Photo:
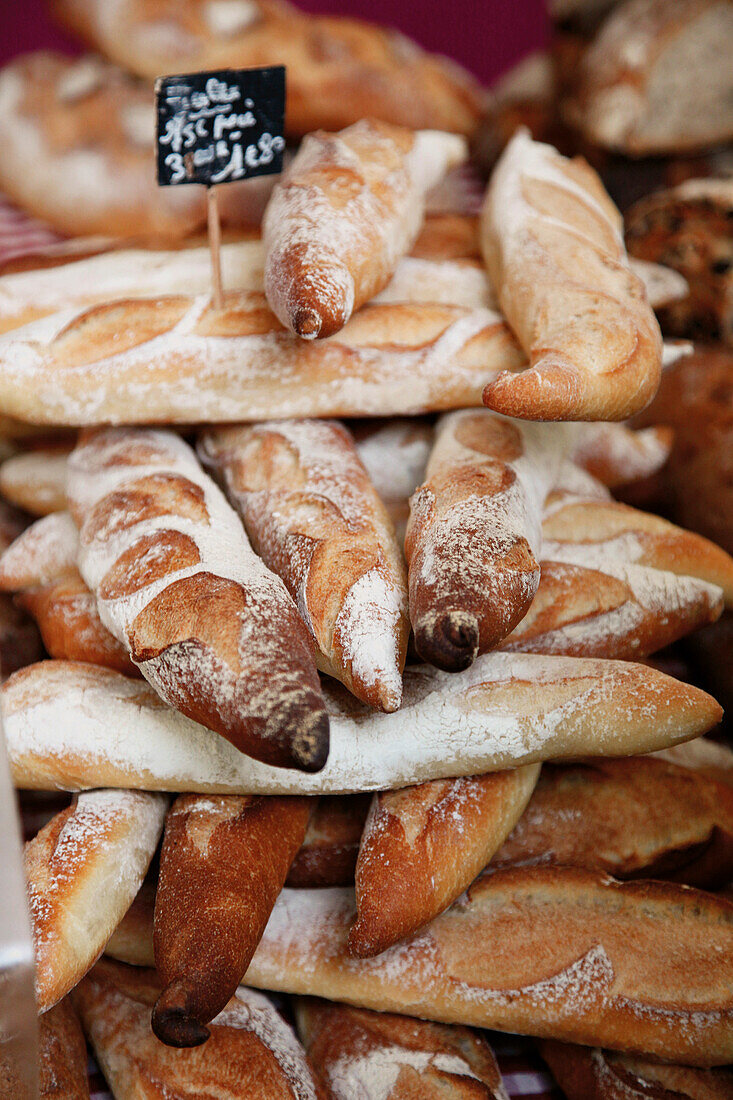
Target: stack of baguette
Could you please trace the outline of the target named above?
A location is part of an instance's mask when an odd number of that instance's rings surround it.
[[[531,1036],[566,1097],[731,1097],[733,1042],[733,752],[717,739],[721,706],[659,652],[720,626],[733,603],[733,546],[690,514],[688,530],[656,512],[675,438],[654,396],[692,362],[690,344],[664,342],[660,322],[689,292],[679,272],[627,254],[622,218],[594,169],[519,130],[507,141],[476,210],[465,174],[481,96],[461,74],[365,25],[303,16],[278,0],[131,4],[57,0],[55,7],[109,62],[16,64],[0,75],[0,96],[17,103],[3,124],[35,119],[39,159],[75,142],[105,109],[128,119],[134,80],[184,67],[287,61],[292,66],[289,134],[303,139],[265,200],[239,189],[254,229],[232,228],[222,248],[225,303],[214,306],[195,204],[176,213],[102,186],[94,199],[94,226],[48,183],[43,214],[80,237],[6,266],[0,275],[0,409],[3,437],[0,596],[17,619],[2,627],[4,728],[16,787],[26,792],[69,791],[72,800],[27,843],[25,861],[35,945],[43,1095],[86,1096],[85,1035],[117,1100],[152,1096],[330,1100],[509,1096],[483,1028]],[[108,172],[134,163],[120,136],[103,155]],[[38,209],[21,172],[13,183],[0,179],[17,201]],[[733,381],[729,356],[714,399],[725,406]],[[384,81],[398,67],[404,92]]]

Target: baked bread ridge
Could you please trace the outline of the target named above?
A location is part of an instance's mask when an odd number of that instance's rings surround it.
[[[103,789],[83,793],[66,809],[59,813],[25,846],[24,862],[36,959],[36,999],[40,1013],[49,1009],[69,992],[94,963],[141,886],[162,831],[167,801],[164,795],[145,792]]]
[[[79,548],[78,531],[68,512],[59,511],[42,518],[28,527],[0,557],[0,590],[14,593],[15,603],[31,615],[37,624],[47,652],[53,658],[84,661],[106,666],[130,676],[140,677],[140,671],[130,658],[128,651],[104,626],[99,615],[96,599],[83,580],[76,565]]]
[[[354,881],[354,873],[361,837],[371,801],[369,794],[326,796],[319,798],[310,819],[304,840],[290,867],[285,884],[295,888],[349,885]]]
[[[162,988],[154,970],[130,968],[103,958],[73,992],[72,999],[101,1068],[117,1100],[134,1100],[157,1093],[186,1100],[195,1100],[205,1095],[215,1095],[218,1100],[238,1100],[244,1095],[250,1100],[326,1100],[326,1096],[293,1032],[269,999],[254,990],[241,986],[211,1026],[211,1036],[205,1045],[195,1050],[174,1051],[160,1043],[150,1028],[150,1010]]]
[[[150,299],[126,299],[57,312],[0,337],[0,403],[9,415],[37,424],[62,425],[202,423],[299,417],[398,415],[480,404],[482,388],[499,370],[517,368],[525,359],[501,315],[488,308],[420,303],[371,303],[364,307],[337,336],[327,341],[306,342],[283,330],[266,305],[263,293],[228,293],[223,311],[214,309],[208,294],[195,297],[176,295]]]
[[[314,639],[318,669],[340,680],[358,698],[385,712],[398,709],[402,696],[402,679],[410,627],[407,611],[407,578],[403,556],[390,520],[360,460],[349,431],[339,423],[320,420],[286,420],[208,430],[199,439],[198,456],[222,483],[231,503],[241,517],[253,547],[268,568],[281,577]]]
[[[129,70],[152,81],[164,72],[192,71],[285,64],[289,72],[286,131],[291,136],[300,136],[321,128],[337,130],[368,116],[416,129],[430,126],[469,135],[478,123],[484,95],[473,77],[452,61],[428,53],[398,32],[356,19],[309,16],[281,0],[258,0],[254,3],[231,2],[223,13],[205,0],[193,0],[182,7],[178,4],[142,8],[124,0],[110,12],[104,0],[54,0],[54,12],[73,32]]]
[[[699,736],[721,721],[721,707],[707,694],[646,666],[616,662],[493,652],[482,656],[464,673],[445,674],[426,666],[406,669],[403,707],[393,715],[371,712],[336,685],[327,691],[331,713],[331,753],[322,772],[314,774],[270,767],[243,755],[222,738],[166,706],[152,688],[102,667],[50,660],[18,671],[3,686],[5,729],[15,785],[22,789],[83,789],[101,785],[218,794],[331,794],[399,788],[430,779],[480,774],[544,760],[572,759],[587,755],[624,756],[654,751]],[[110,740],[110,729],[125,730],[125,737]]]
[[[80,1023],[71,1004],[70,998],[66,997],[51,1009],[41,1015],[38,1022],[39,1040],[39,1084],[41,1100],[89,1100],[90,1094],[87,1067],[88,1060],[86,1043]]]
[[[676,881],[704,889],[718,889],[733,878],[733,800],[730,785],[688,766],[650,757],[635,757],[613,760],[596,758],[577,763],[545,767],[526,809],[486,870],[532,863],[578,866],[626,879],[641,877]]]
[[[162,1042],[175,1047],[197,1046],[209,1038],[208,1024],[222,1011],[234,995],[258,943],[291,863],[303,841],[314,800],[306,798],[251,798],[247,797],[180,795],[168,811],[161,853],[155,908],[154,948],[157,972],[164,986],[152,1013],[152,1029]]]
[[[539,1051],[568,1100],[729,1100],[733,1093],[733,1073],[728,1069],[704,1069],[651,1062],[642,1057],[569,1044],[546,1039],[539,1042]]]
[[[606,21],[582,59],[579,91],[579,122],[586,138],[599,145],[633,156],[691,152],[722,144],[733,137],[733,111],[730,106],[733,78],[725,61],[733,45],[733,15],[726,0],[635,0],[618,6]]]
[[[409,609],[417,650],[423,659],[449,672],[466,668],[477,655],[499,645],[528,611],[539,585],[542,508],[574,439],[570,426],[528,424],[503,418],[488,410],[463,410],[446,415],[439,421],[423,485],[412,495],[404,548],[408,565]]]
[[[515,827],[527,806],[540,774],[539,763],[503,772],[457,779],[431,781],[417,786],[375,794],[363,832],[355,872],[357,917],[349,932],[348,950],[357,957],[373,957],[419,929],[454,902],[486,866]]]
[[[374,1081],[381,1100],[403,1100],[418,1096],[423,1100],[508,1100],[499,1069],[490,1046],[484,1037],[466,1028],[448,1026],[386,1013],[378,1013],[312,998],[297,998],[294,1005],[297,1028],[310,1060],[328,1088],[334,1100],[352,1100],[363,1091],[366,1082]]]
[[[496,411],[523,418],[559,420],[622,420],[646,407],[657,390],[661,373],[662,337],[641,280],[631,271],[623,242],[621,217],[594,171],[582,159],[568,160],[551,147],[532,141],[527,131],[519,131],[508,145],[493,174],[481,215],[481,241],[484,257],[503,312],[530,359],[530,369],[516,375],[503,374],[486,388],[483,401]]]
[[[84,434],[69,461],[68,490],[70,508],[80,527],[79,571],[96,596],[101,621],[128,650],[135,664],[167,703],[229,739],[240,750],[276,766],[320,770],[328,756],[328,720],[313,659],[311,639],[284,584],[254,554],[239,519],[218,488],[202,470],[191,448],[175,433],[137,429],[102,429]]]
[[[309,133],[274,189],[263,219],[263,238],[265,250],[265,290],[271,308],[283,325],[305,339],[331,336],[342,328],[354,311],[373,298],[388,283],[399,259],[414,245],[424,218],[426,194],[450,169],[468,157],[468,147],[460,136],[432,131],[412,132],[370,119],[365,119],[337,133]]]

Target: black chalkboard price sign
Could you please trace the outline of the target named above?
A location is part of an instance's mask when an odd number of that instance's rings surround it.
[[[251,177],[281,173],[284,147],[285,68],[279,66],[255,69],[211,71],[160,77],[155,86],[157,116],[157,177],[160,186],[202,184],[207,186],[209,243],[211,252],[214,302],[219,309],[223,304],[220,263],[220,228],[215,185],[246,180]]]

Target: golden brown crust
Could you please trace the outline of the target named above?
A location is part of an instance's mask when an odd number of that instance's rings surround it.
[[[520,819],[541,771],[536,764],[524,768],[462,779],[433,781],[400,790],[375,794],[363,834],[356,869],[357,918],[349,933],[349,951],[360,958],[376,955],[422,927],[459,897],[486,865]]]
[[[639,1057],[558,1042],[545,1039],[538,1044],[540,1052],[568,1100],[730,1100],[733,1095],[733,1072],[725,1069],[706,1070],[683,1066],[655,1064]]]
[[[283,580],[314,637],[317,649],[316,660],[320,670],[340,680],[354,695],[376,708],[392,712],[400,706],[409,624],[407,613],[407,580],[403,556],[388,516],[358,456],[352,438],[343,426],[332,422],[302,420],[263,423],[249,427],[224,428],[208,432],[201,439],[199,449],[203,461],[214,469],[242,518],[254,548],[268,567]]]
[[[733,793],[730,786],[690,769],[652,758],[630,758],[617,760],[596,760],[560,767],[546,766],[525,812],[492,861],[493,868],[536,862],[586,867],[622,878],[659,878],[713,890],[733,879]]]
[[[101,790],[80,795],[69,808],[60,812],[25,847],[25,866],[36,958],[36,995],[39,1011],[45,1011],[64,997],[90,968],[137,893],[155,850],[162,828],[167,799],[161,795],[127,791]]]
[[[98,1061],[117,1100],[200,1100],[211,1095],[220,1100],[238,1100],[244,1095],[250,1100],[327,1100],[293,1032],[269,1000],[258,993],[241,986],[212,1026],[208,1043],[194,1050],[172,1050],[159,1042],[150,1028],[150,1011],[162,989],[154,971],[131,968],[103,959],[74,991],[73,1000]]]
[[[484,1037],[466,1028],[452,1027],[386,1013],[377,1013],[309,998],[297,998],[295,1009],[298,1030],[311,1062],[330,1091],[333,1100],[352,1100],[363,1089],[365,1081],[371,1082],[382,1100],[507,1100],[499,1069],[490,1046]]]
[[[221,1011],[234,994],[250,962],[293,859],[303,841],[313,801],[305,798],[252,798],[182,795],[176,800],[167,815],[156,898],[154,947],[157,970],[165,987],[154,1008],[151,1026],[160,1040],[169,1045],[183,1047],[198,1045],[209,1037],[208,1023]]]
[[[55,11],[74,32],[127,69],[153,80],[162,73],[285,64],[289,72],[286,127],[291,136],[300,136],[320,128],[337,130],[368,116],[415,129],[429,127],[469,134],[478,122],[482,97],[475,80],[456,64],[426,52],[395,31],[353,19],[307,16],[280,0],[258,0],[218,29],[207,12],[208,5],[202,0],[181,5],[175,2],[150,4],[137,0],[117,6],[112,17],[104,10],[104,0],[55,0]]]
[[[121,429],[101,431],[83,436],[69,463],[68,501],[80,527],[80,572],[96,596],[102,619],[127,648],[134,663],[171,706],[230,740],[239,750],[271,764],[319,771],[328,755],[328,720],[312,655],[312,641],[286,588],[253,553],[239,519],[211,480],[203,473],[191,449],[173,433]]]
[[[340,330],[354,312],[385,288],[399,259],[409,251],[417,237],[424,214],[426,193],[449,169],[467,156],[467,146],[455,135],[409,131],[367,118],[338,133],[319,132],[308,135],[273,192],[262,223],[265,252],[265,289],[270,306],[283,325],[305,339],[330,337]]]
[[[346,796],[326,796],[319,799],[310,819],[303,843],[291,865],[286,880],[286,885],[299,888],[350,885],[354,880],[354,873],[363,829],[371,801],[371,794],[358,794]]]
[[[83,1032],[69,997],[65,999],[39,1017],[39,1052],[40,1100],[90,1100],[89,1081],[87,1071],[87,1050]]]
[[[486,388],[483,401],[498,412],[530,419],[571,420],[622,420],[646,406],[658,388],[661,370],[662,337],[641,280],[631,270],[623,243],[621,218],[594,171],[582,160],[566,160],[549,146],[533,142],[525,132],[515,135],[493,174],[482,213],[481,238],[484,257],[503,312],[530,359],[530,369],[517,375],[504,374]]]

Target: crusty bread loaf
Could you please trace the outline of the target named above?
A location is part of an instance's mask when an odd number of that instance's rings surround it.
[[[733,1011],[729,975],[719,962],[733,950],[733,902],[677,884],[650,882],[619,883],[604,875],[577,868],[534,866],[498,871],[473,885],[463,899],[418,934],[374,959],[359,960],[347,953],[347,930],[355,909],[353,891],[345,889],[283,890],[246,977],[249,983],[262,988],[328,998],[371,1009],[614,1048],[698,1066],[726,1065],[731,1059],[731,1015]],[[114,936],[108,948],[123,959],[123,945],[137,961],[152,954],[152,910],[148,908],[146,921],[139,912],[133,935]]]
[[[244,523],[254,549],[270,569],[283,579],[314,639],[318,669],[340,680],[358,698],[386,712],[398,709],[402,695],[402,677],[408,641],[407,580],[404,559],[389,518],[359,458],[348,430],[334,421],[290,420],[210,430],[200,438],[199,453],[205,465],[212,468]]]
[[[39,1070],[40,1100],[89,1100],[90,1095],[87,1068],[87,1049],[81,1026],[68,997],[39,1017]]]
[[[66,461],[71,447],[41,448],[15,454],[0,465],[0,492],[5,499],[34,516],[42,516],[66,509]]]
[[[171,1100],[199,1100],[208,1095],[225,1100],[313,1100],[326,1100],[325,1094],[291,1028],[267,998],[241,986],[211,1027],[211,1039],[197,1050],[172,1050],[159,1042],[150,1028],[150,1010],[162,988],[154,971],[132,969],[105,959],[100,961],[73,993],[73,1001],[98,1061],[117,1100],[139,1100],[157,1093]]]
[[[713,179],[691,179],[673,188],[655,193],[639,201],[626,214],[626,242],[630,253],[644,260],[662,262],[683,276],[688,286],[688,293],[681,300],[670,303],[661,311],[660,318],[665,333],[733,344],[733,243],[730,227],[733,216],[733,179]]]
[[[11,199],[64,235],[127,237],[153,234],[179,238],[206,226],[206,199],[199,188],[159,187],[151,166],[155,152],[155,102],[152,86],[139,82],[97,56],[72,57],[41,51],[17,57],[0,71],[0,139],[4,152],[0,168],[0,186]],[[258,223],[274,180],[269,176],[222,189],[222,217],[235,222]],[[85,181],[83,202],[75,184],[82,177]]]
[[[404,546],[404,538],[409,512],[409,498],[422,482],[433,443],[433,427],[427,418],[391,418],[384,420],[368,421],[351,428],[357,451],[373,485],[390,515],[400,544]]]
[[[353,313],[383,289],[392,275],[398,260],[414,245],[424,218],[426,194],[449,169],[467,157],[467,145],[456,135],[431,131],[414,132],[366,118],[339,133],[318,133],[307,136],[276,186],[262,221],[265,252],[265,289],[270,306],[283,325],[305,339],[332,336],[341,329]]]
[[[157,3],[133,4],[127,0],[110,10],[105,0],[53,0],[56,13],[77,34],[126,69],[154,81],[161,73],[284,65],[288,72],[286,130],[296,137],[320,128],[337,130],[367,116],[416,129],[430,127],[470,134],[478,119],[482,97],[474,78],[455,64],[425,52],[395,31],[353,19],[307,16],[282,0],[256,0],[252,4],[238,0],[214,7],[205,0],[187,0],[185,7],[175,4],[162,11]]]
[[[319,800],[311,816],[303,843],[292,863],[286,879],[286,885],[300,888],[348,885],[354,882],[354,873],[363,829],[372,797],[367,794],[347,796],[325,796]]]
[[[592,760],[585,763],[545,768],[526,810],[492,861],[493,867],[537,862],[587,867],[623,878],[661,878],[713,890],[733,879],[733,793],[731,787],[686,767],[653,758],[630,758],[618,760]]]
[[[642,1057],[569,1044],[546,1039],[539,1043],[539,1051],[568,1100],[729,1100],[733,1095],[733,1071],[726,1069],[704,1069],[651,1062]]]
[[[3,687],[5,730],[16,787],[78,790],[102,785],[226,794],[321,794],[399,788],[429,779],[480,774],[546,759],[557,760],[589,755],[618,756],[648,752],[699,736],[720,721],[721,709],[709,695],[648,667],[620,662],[499,653],[480,656],[470,670],[457,674],[440,673],[428,667],[406,669],[403,707],[393,715],[375,713],[336,686],[328,691],[332,734],[330,758],[321,773],[310,774],[271,767],[243,756],[226,741],[164,705],[149,686],[97,666],[61,661],[42,662],[15,673]],[[109,729],[125,730],[124,736],[110,741]]]
[[[710,779],[733,786],[733,750],[723,744],[705,737],[699,737],[685,744],[680,744],[651,754],[652,758],[658,758],[678,766],[695,770]]]
[[[498,645],[527,613],[540,581],[541,510],[573,438],[563,426],[518,424],[488,411],[465,410],[447,415],[438,424],[424,484],[412,495],[405,544],[408,567],[409,607],[417,651],[427,661],[450,672],[465,668],[480,654]]]
[[[167,815],[156,898],[154,944],[156,968],[164,987],[153,1009],[152,1026],[157,1037],[166,1044],[178,1047],[196,1046],[210,1037],[208,1025],[224,1008],[234,994],[250,962],[293,859],[304,838],[312,806],[310,799],[182,795],[174,802]]]
[[[728,0],[632,0],[617,7],[604,24],[583,58],[580,82],[578,120],[586,137],[596,144],[634,156],[692,151],[721,144],[733,138],[733,74],[728,62],[733,48],[733,11]]]
[[[79,570],[97,599],[100,616],[162,698],[188,716],[221,734],[243,751],[273,765],[319,770],[328,756],[328,723],[312,654],[312,641],[284,584],[254,555],[240,522],[214,483],[204,474],[187,444],[173,433],[127,429],[105,429],[83,436],[69,462],[68,492],[70,508],[80,528]]]
[[[121,299],[83,309],[73,308],[33,322],[0,338],[0,403],[7,414],[35,423],[71,425],[109,423],[202,423],[310,416],[394,415],[481,404],[481,390],[499,370],[517,368],[525,359],[502,317],[488,308],[425,303],[370,303],[335,337],[328,341],[305,342],[282,329],[259,292],[227,294],[224,310],[215,310],[207,294],[192,298],[180,294],[141,300]]]
[[[454,902],[484,868],[520,819],[540,775],[539,764],[468,778],[433,781],[395,791],[376,793],[364,829],[355,872],[357,917],[349,933],[348,950],[359,958],[376,955],[419,929]]]
[[[55,658],[90,662],[112,668],[129,676],[140,676],[139,669],[133,663],[126,648],[109,632],[100,619],[96,599],[79,574],[76,564],[78,553],[78,530],[67,512],[55,512],[33,524],[0,556],[0,590],[15,593],[15,602],[35,619],[48,654]]]
[[[36,998],[40,1012],[49,1009],[67,994],[93,964],[138,891],[161,834],[167,801],[162,795],[130,791],[100,790],[81,794],[69,808],[60,812],[25,847],[25,866],[36,960]]]
[[[497,1064],[486,1038],[466,1028],[452,1027],[386,1013],[378,1013],[311,998],[298,998],[295,1004],[297,1028],[310,1060],[326,1085],[333,1100],[353,1100],[358,1096],[388,1100],[468,1100],[508,1100]]]
[[[625,424],[598,422],[579,426],[572,455],[573,461],[606,486],[612,489],[656,474],[665,464],[672,449],[674,432],[669,428],[661,425],[633,432]]]
[[[486,388],[484,402],[504,414],[533,419],[574,420],[621,420],[645,407],[657,391],[661,369],[662,339],[641,280],[631,271],[623,242],[621,217],[596,175],[583,160],[565,160],[552,147],[534,142],[521,130],[512,140],[494,171],[482,212],[481,237],[483,253],[500,305],[530,360],[530,369],[517,375],[504,374]]]

